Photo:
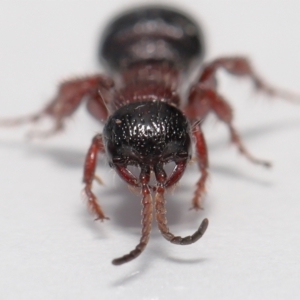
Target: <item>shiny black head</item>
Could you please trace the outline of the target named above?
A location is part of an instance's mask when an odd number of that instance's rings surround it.
[[[131,103],[118,109],[108,120],[104,128],[103,137],[106,152],[111,166],[120,165],[126,166],[133,165],[142,167],[146,165],[153,169],[157,163],[164,164],[173,161],[176,163],[185,160],[189,160],[191,156],[191,142],[189,122],[179,109],[164,102],[158,101],[149,101],[145,102]]]

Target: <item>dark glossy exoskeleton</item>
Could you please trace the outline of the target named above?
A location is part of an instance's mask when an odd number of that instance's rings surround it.
[[[105,147],[109,162],[112,167],[117,164],[131,165],[140,166],[144,165],[153,166],[160,164],[165,164],[171,161],[177,162],[191,158],[191,143],[189,122],[179,109],[164,102],[158,101],[144,101],[132,103],[123,106],[110,116],[104,128],[103,135]]]
[[[101,42],[99,53],[111,76],[99,74],[62,82],[54,99],[42,110],[35,114],[15,119],[1,121],[0,125],[17,125],[27,122],[34,122],[45,116],[52,118],[55,125],[52,130],[38,135],[48,136],[63,129],[65,121],[77,108],[83,100],[87,101],[87,108],[94,117],[105,124],[103,132],[95,136],[87,154],[84,169],[84,190],[90,209],[101,220],[107,219],[92,190],[93,180],[102,181],[95,174],[98,152],[105,153],[110,165],[126,183],[141,190],[143,207],[142,218],[142,237],[135,249],[123,257],[113,260],[113,264],[118,265],[136,258],[145,248],[149,239],[154,209],[157,222],[163,237],[174,244],[185,245],[196,242],[205,233],[209,221],[205,218],[196,232],[192,235],[183,238],[172,234],[167,226],[165,203],[165,191],[176,184],[181,178],[192,155],[192,141],[194,141],[198,165],[201,172],[192,201],[192,207],[197,210],[201,208],[201,203],[205,190],[205,183],[208,176],[208,160],[207,149],[199,122],[212,112],[227,125],[231,135],[231,139],[241,153],[251,161],[269,167],[269,163],[253,157],[244,146],[239,135],[232,124],[232,109],[224,98],[218,93],[216,74],[219,69],[223,69],[232,75],[240,77],[248,77],[253,83],[255,88],[271,96],[277,96],[292,100],[295,96],[267,85],[255,72],[247,59],[243,57],[222,57],[204,65],[197,80],[191,84],[186,99],[181,95],[182,86],[191,68],[198,66],[204,56],[204,44],[201,30],[191,18],[173,9],[158,7],[145,7],[130,11],[116,18],[107,28]],[[168,177],[163,167],[169,162],[173,162],[176,166]],[[140,172],[138,178],[127,168],[132,165],[138,167]],[[150,185],[151,173],[155,176],[156,184]],[[151,193],[155,193],[153,201]]]

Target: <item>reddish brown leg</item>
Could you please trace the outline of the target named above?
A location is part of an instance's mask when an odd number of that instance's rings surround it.
[[[271,167],[271,163],[267,161],[259,159],[253,156],[247,149],[244,145],[239,134],[233,126],[232,123],[233,117],[232,110],[228,103],[219,95],[216,94],[212,96],[212,100],[211,105],[212,109],[221,120],[226,123],[230,131],[231,136],[231,140],[237,147],[241,154],[245,156],[249,160],[253,163],[263,165],[261,166],[267,167]]]
[[[73,114],[83,99],[89,99],[88,107],[93,116],[105,121],[108,115],[102,96],[99,93],[105,94],[113,87],[113,83],[111,79],[101,75],[96,75],[94,76],[86,77],[67,81],[62,83],[59,87],[57,94],[51,102],[43,109],[41,111],[34,114],[22,117],[4,120],[0,120],[0,126],[14,126],[21,125],[25,123],[34,123],[47,116],[53,120],[54,124],[53,128],[45,132],[33,132],[31,136],[47,137],[61,131],[64,127],[65,120]]]
[[[181,178],[184,173],[185,170],[187,165],[187,161],[185,160],[186,161],[175,162],[175,167],[169,178],[166,180],[165,184],[165,188],[168,188],[176,184]]]
[[[148,167],[144,167],[141,172],[140,176],[140,180],[142,187],[142,193],[143,197],[142,202],[143,207],[142,214],[142,235],[139,244],[130,253],[123,256],[112,261],[112,264],[116,265],[120,265],[130,261],[134,259],[140,255],[147,245],[150,235],[152,225],[153,213],[153,209],[152,198],[150,193],[150,189],[148,185],[150,178],[150,170]]]
[[[84,170],[84,174],[83,181],[85,185],[84,192],[87,198],[88,202],[88,206],[92,212],[96,215],[98,219],[102,221],[105,219],[109,219],[105,215],[97,201],[96,197],[92,191],[92,184],[95,177],[95,169],[96,169],[98,153],[100,152],[104,152],[104,148],[102,140],[102,136],[99,134],[93,138],[92,143],[90,147],[86,156]]]
[[[185,109],[186,114],[191,120],[205,118],[208,113],[212,111],[224,122],[227,124],[231,135],[232,142],[236,145],[240,152],[242,154],[253,163],[262,165],[269,168],[271,166],[270,162],[258,159],[251,154],[244,145],[239,134],[232,124],[233,118],[232,108],[230,106],[222,96],[217,93],[217,86],[216,73],[218,69],[222,68],[234,75],[241,77],[245,76],[250,78],[253,82],[256,88],[257,89],[269,95],[274,96],[283,97],[287,99],[291,99],[292,95],[273,88],[268,85],[260,79],[260,78],[253,70],[247,59],[236,57],[231,58],[224,58],[218,59],[207,65],[200,76],[198,84],[192,87],[189,97],[189,102]]]
[[[138,179],[124,166],[114,165],[114,168],[115,170],[123,180],[129,184],[129,185],[137,187],[139,186]]]
[[[175,236],[171,233],[167,225],[166,211],[165,204],[166,202],[164,197],[166,177],[166,174],[161,165],[157,165],[155,168],[155,173],[158,184],[158,186],[156,190],[155,201],[156,221],[157,219],[158,226],[164,238],[174,244],[183,245],[188,245],[196,242],[202,237],[206,230],[208,226],[208,219],[204,219],[195,233],[190,236],[185,237]]]
[[[196,185],[196,188],[192,202],[192,208],[196,210],[202,209],[201,203],[205,192],[205,185],[208,175],[208,156],[206,144],[203,133],[202,132],[200,126],[198,126],[194,128],[193,134],[196,140],[196,146],[197,156],[199,168],[201,172],[201,176]]]
[[[248,77],[253,83],[257,91],[260,91],[270,96],[273,96],[293,101],[295,100],[300,101],[300,96],[289,92],[272,86],[263,80],[256,72],[247,58],[243,57],[224,57],[215,60],[207,65],[204,69],[199,79],[199,82],[207,83],[209,82],[210,87],[216,88],[216,73],[219,69],[223,69],[235,76],[240,77]]]
[[[183,245],[188,245],[194,243],[200,239],[202,237],[206,230],[208,226],[208,219],[204,219],[195,233],[190,236],[185,237],[175,236],[171,233],[167,225],[166,210],[165,205],[164,192],[164,188],[162,187],[158,187],[157,190],[155,197],[155,202],[156,218],[158,225],[159,229],[161,232],[164,238],[174,244]]]

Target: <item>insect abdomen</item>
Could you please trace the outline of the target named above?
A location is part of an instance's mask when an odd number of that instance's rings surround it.
[[[167,61],[185,70],[190,65],[192,61],[198,60],[204,55],[204,45],[201,31],[192,19],[174,10],[166,8],[146,7],[123,14],[118,17],[108,26],[102,39],[99,52],[100,56],[111,69],[118,70],[125,68],[133,64],[145,61]]]

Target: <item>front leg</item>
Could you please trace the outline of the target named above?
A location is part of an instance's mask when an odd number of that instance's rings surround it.
[[[257,90],[265,93],[270,96],[274,96],[281,97],[288,100],[299,100],[299,96],[294,95],[290,93],[273,87],[263,81],[253,68],[246,58],[238,57],[227,57],[214,60],[212,63],[207,64],[200,76],[198,83],[191,88],[188,103],[184,110],[188,117],[193,120],[197,120],[205,118],[209,112],[214,112],[220,120],[222,120],[228,127],[231,136],[231,140],[237,147],[241,154],[242,154],[253,163],[267,167],[271,166],[270,162],[263,160],[257,158],[250,153],[244,145],[240,136],[233,124],[233,114],[231,106],[228,103],[217,91],[217,81],[216,74],[219,69],[223,69],[234,76],[241,77],[248,77],[253,83]]]
[[[92,184],[94,179],[98,181],[102,182],[100,178],[95,175],[95,172],[97,163],[98,153],[100,152],[104,153],[105,152],[103,143],[102,139],[102,135],[97,134],[93,139],[90,147],[86,156],[84,168],[84,172],[83,181],[85,185],[84,192],[87,198],[88,202],[88,206],[92,212],[96,215],[98,219],[102,221],[105,219],[109,219],[104,214],[101,207],[98,203],[97,198],[92,191]]]
[[[103,99],[102,94],[107,95],[109,91],[111,91],[114,85],[113,81],[108,77],[101,75],[95,75],[93,76],[89,76],[66,81],[61,84],[55,97],[39,112],[26,116],[4,120],[0,120],[0,126],[16,126],[28,123],[34,123],[47,116],[51,118],[54,123],[53,128],[45,132],[33,132],[32,136],[47,137],[60,131],[64,128],[65,120],[74,113],[84,99],[88,101],[88,108],[91,114],[98,119],[105,121],[108,116],[108,112],[106,108],[106,103],[107,99]]]

